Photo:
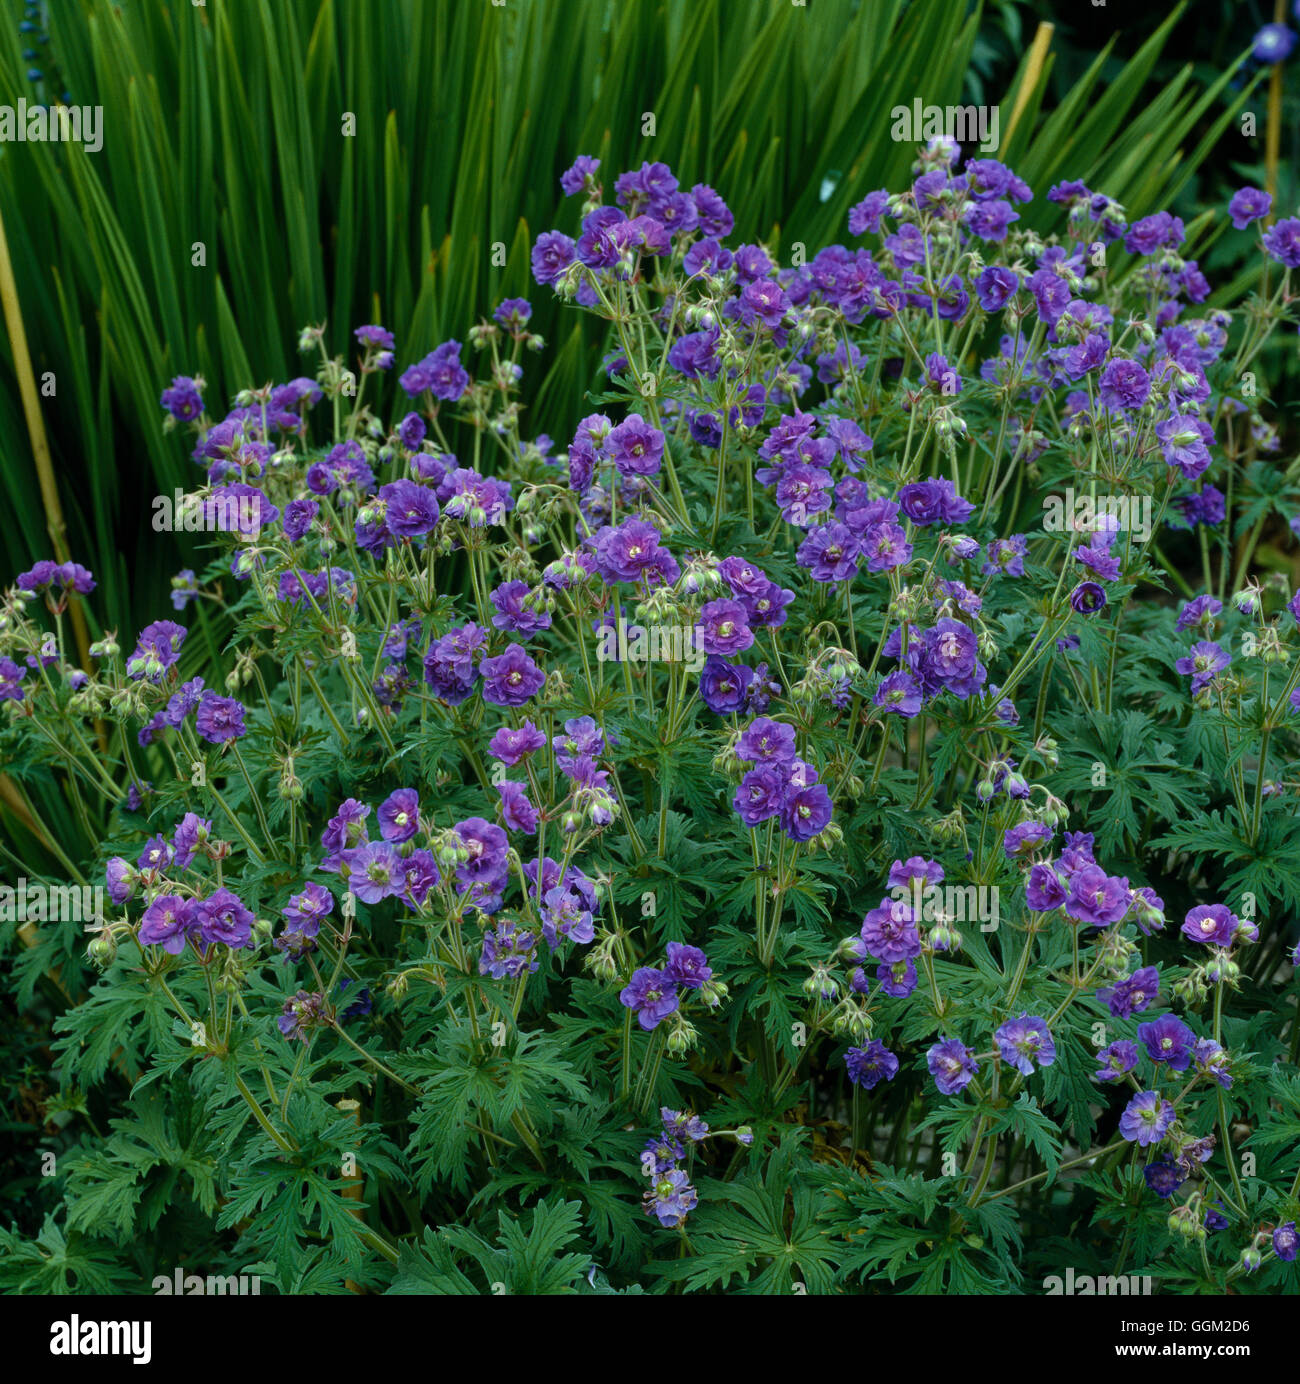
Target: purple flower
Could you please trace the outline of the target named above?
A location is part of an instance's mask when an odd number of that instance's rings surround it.
[[[1300,267],[1300,220],[1293,218],[1286,218],[1277,222],[1264,233],[1263,242],[1265,249],[1269,255],[1287,267],[1294,268]]]
[[[999,1027],[994,1036],[1002,1059],[1013,1065],[1025,1076],[1035,1071],[1035,1062],[1040,1068],[1053,1065],[1056,1054],[1055,1044],[1045,1021],[1038,1017],[1022,1014],[1017,1018],[1006,1021]]]
[[[1099,927],[1105,927],[1123,918],[1129,909],[1129,890],[1125,880],[1108,876],[1099,866],[1089,864],[1076,871],[1070,881],[1070,892],[1064,906],[1068,916],[1079,922]]]
[[[743,664],[732,664],[715,655],[707,658],[699,676],[699,691],[701,699],[713,714],[724,716],[742,711],[746,701],[746,695],[754,677],[754,670]]]
[[[1131,411],[1140,408],[1146,401],[1150,392],[1150,379],[1145,370],[1135,361],[1127,359],[1112,359],[1101,373],[1099,395],[1101,404],[1109,409]]]
[[[1267,215],[1271,208],[1273,197],[1266,191],[1251,186],[1247,186],[1238,190],[1229,201],[1229,212],[1235,229],[1243,229],[1253,221],[1261,219]]]
[[[440,884],[441,876],[432,853],[422,848],[401,859],[401,878],[396,892],[409,907],[418,907],[422,905],[430,890]]]
[[[733,807],[745,825],[751,829],[780,813],[786,785],[786,778],[778,765],[768,763],[751,770],[744,775],[733,798]]]
[[[859,545],[860,555],[867,557],[867,570],[873,574],[892,570],[906,565],[911,559],[913,548],[907,540],[906,531],[895,523],[882,523],[870,526],[861,538]]]
[[[883,709],[886,714],[893,713],[909,719],[917,715],[921,709],[922,701],[920,689],[913,677],[904,670],[896,670],[885,677],[873,696],[873,704]]]
[[[1233,1078],[1229,1069],[1229,1056],[1219,1043],[1210,1038],[1201,1038],[1193,1045],[1193,1057],[1198,1073],[1211,1075],[1222,1088],[1229,1089],[1233,1083]]]
[[[402,861],[394,847],[386,841],[366,843],[340,852],[348,889],[362,902],[372,905],[399,892],[403,878]]]
[[[971,696],[984,681],[984,670],[977,660],[978,641],[974,631],[961,622],[944,617],[924,633],[923,673],[932,677],[959,697]]]
[[[503,828],[475,816],[457,824],[454,829],[470,858],[457,864],[455,879],[458,890],[468,891],[470,904],[490,914],[499,907],[508,879],[508,839]]]
[[[308,882],[300,893],[292,895],[281,912],[293,929],[310,937],[314,937],[318,931],[321,923],[332,911],[334,904],[334,897],[328,889],[314,882]]]
[[[1185,229],[1182,221],[1164,210],[1141,219],[1129,227],[1124,239],[1125,250],[1143,256],[1153,255],[1161,248],[1177,249],[1184,239]]]
[[[509,830],[531,834],[537,830],[539,819],[537,809],[532,805],[522,784],[505,778],[496,785],[501,799],[502,819]]]
[[[1203,595],[1194,598],[1184,604],[1177,619],[1175,629],[1181,632],[1193,627],[1202,628],[1208,630],[1223,609],[1222,603],[1212,596]]]
[[[916,989],[918,978],[914,961],[910,959],[893,963],[882,963],[877,967],[876,976],[882,993],[895,998],[906,998]]]
[[[735,747],[736,757],[745,762],[763,764],[788,764],[795,758],[796,750],[795,731],[793,727],[766,717],[757,717],[742,733]]]
[[[1117,1082],[1136,1067],[1139,1057],[1137,1045],[1129,1040],[1116,1040],[1097,1053],[1097,1060],[1102,1064],[1095,1074],[1095,1079],[1101,1082]]]
[[[161,681],[163,673],[177,663],[180,649],[187,633],[185,628],[171,621],[155,621],[140,632],[136,648],[126,665],[127,675],[133,679],[143,679],[155,684]]]
[[[212,825],[210,820],[200,818],[194,812],[188,812],[177,826],[173,834],[172,847],[174,851],[174,862],[178,869],[185,870],[189,868],[199,847],[208,840]]]
[[[494,705],[513,707],[522,705],[534,696],[545,684],[545,675],[520,645],[511,643],[499,657],[483,659],[480,668],[484,681],[482,692],[484,701]]]
[[[1182,934],[1194,941],[1220,947],[1230,947],[1235,939],[1239,923],[1238,918],[1223,904],[1197,906],[1189,911],[1181,928]]]
[[[306,1043],[309,1031],[325,1022],[324,1015],[325,1001],[322,995],[301,990],[285,1000],[277,1024],[284,1037],[291,1040],[296,1038]]]
[[[1183,1173],[1174,1159],[1166,1156],[1144,1166],[1143,1175],[1149,1189],[1165,1200],[1172,1196],[1185,1179]]]
[[[921,944],[912,909],[899,899],[884,899],[879,906],[865,915],[859,932],[867,953],[878,960],[890,964],[918,956],[921,951]]]
[[[782,798],[779,813],[780,826],[789,839],[798,842],[808,841],[823,831],[830,821],[833,813],[833,803],[827,788],[819,782],[800,786],[787,786]]]
[[[439,345],[417,365],[412,367],[400,377],[399,382],[408,396],[414,398],[427,389],[438,399],[449,402],[458,401],[470,386],[470,378],[460,362],[461,343],[450,340]]]
[[[242,949],[250,944],[254,916],[233,892],[224,887],[218,889],[207,899],[196,903],[198,927],[203,942],[207,944],[222,943],[233,949]]]
[[[0,659],[0,701],[10,700],[20,702],[24,699],[24,692],[21,684],[27,673],[27,669],[17,664],[7,656]]]
[[[85,567],[73,562],[58,564],[50,560],[40,560],[30,569],[17,577],[16,583],[20,590],[39,592],[46,589],[50,598],[54,598],[57,591],[60,602],[72,591],[87,594],[95,589],[96,583],[91,573]]]
[[[1021,577],[1025,575],[1023,558],[1027,552],[1027,540],[1025,536],[1017,534],[1008,539],[999,539],[990,544],[987,550],[986,559],[981,568],[981,575],[995,575],[1000,573],[1013,577]]]
[[[664,451],[664,433],[648,424],[641,415],[633,413],[611,431],[606,440],[606,454],[614,463],[619,472],[626,477],[655,475],[660,470]]]
[[[1217,673],[1231,664],[1230,655],[1215,642],[1200,641],[1193,644],[1189,655],[1175,662],[1175,669],[1179,674],[1192,676],[1191,689],[1194,694],[1212,682]]]
[[[368,346],[376,347],[383,351],[392,351],[395,347],[395,343],[392,333],[380,325],[364,325],[355,329],[354,334],[357,340]]]
[[[1019,289],[1019,277],[1012,271],[1002,266],[989,266],[982,271],[976,280],[976,295],[981,308],[990,313],[1000,311]]]
[[[492,758],[511,768],[547,744],[546,735],[526,719],[518,729],[503,725],[491,738],[488,748]]]
[[[497,613],[493,617],[492,623],[496,628],[520,635],[525,640],[551,627],[552,617],[544,606],[528,599],[532,594],[532,588],[523,580],[512,580],[501,584],[490,593],[490,598]]]
[[[1295,1262],[1300,1244],[1300,1235],[1293,1220],[1275,1227],[1272,1236],[1273,1249],[1279,1260],[1290,1263]]]
[[[812,530],[797,550],[796,559],[799,565],[807,569],[814,580],[821,582],[844,581],[857,574],[857,559],[861,551],[860,541],[849,528],[839,522]],[[882,560],[889,554],[877,554]]]
[[[197,381],[190,377],[178,376],[173,379],[170,387],[164,390],[159,403],[173,418],[183,422],[197,418],[203,411],[203,402]]]
[[[107,862],[105,873],[107,891],[112,902],[118,905],[125,904],[134,894],[138,879],[138,874],[135,868],[121,856],[115,856]]]
[[[143,871],[162,871],[170,865],[174,857],[174,849],[163,836],[159,835],[149,839],[136,863],[138,868]]]
[[[1229,1222],[1224,1212],[1223,1202],[1216,1201],[1207,1206],[1203,1224],[1205,1229],[1211,1232],[1218,1231],[1228,1228]]]
[[[1155,1062],[1167,1062],[1173,1071],[1186,1071],[1191,1062],[1193,1045],[1197,1039],[1191,1029],[1174,1015],[1168,1014],[1139,1026],[1137,1034],[1138,1041],[1145,1045],[1148,1056]]]
[[[917,881],[925,885],[937,885],[943,882],[945,875],[943,867],[936,861],[927,860],[919,856],[912,856],[904,860],[895,860],[891,865],[888,875],[888,884],[895,889],[913,889]]]
[[[471,695],[478,676],[474,663],[487,644],[487,631],[471,622],[431,642],[423,661],[424,679],[437,696],[451,705],[458,705]]]
[[[594,937],[594,923],[592,911],[576,893],[559,885],[546,892],[540,911],[544,941],[554,951],[564,938],[582,944],[590,943]]]
[[[678,1009],[677,983],[664,971],[648,967],[636,969],[628,984],[620,993],[620,1002],[636,1014],[639,1026],[644,1030],[652,1030],[665,1018]]]
[[[1264,64],[1275,64],[1283,61],[1289,57],[1295,45],[1296,34],[1284,24],[1274,22],[1263,25],[1255,35],[1252,44],[1252,55],[1255,60]]]
[[[1004,834],[1004,852],[1009,859],[1022,859],[1032,855],[1052,841],[1053,832],[1045,823],[1030,820],[1019,824],[1007,830]]]
[[[321,836],[321,845],[327,854],[321,868],[338,869],[338,855],[344,850],[354,846],[366,839],[367,833],[365,822],[371,810],[369,806],[350,798],[343,802],[335,815],[329,821]]]
[[[397,431],[399,440],[406,449],[413,452],[418,451],[424,439],[426,432],[426,426],[422,417],[418,413],[410,412],[405,415],[399,423]]]
[[[683,989],[698,989],[711,979],[713,973],[707,962],[704,952],[695,947],[670,941],[666,949],[667,958],[664,974]]]
[[[282,514],[282,526],[286,537],[292,542],[297,542],[307,534],[312,524],[319,514],[319,503],[313,500],[301,499],[288,502],[284,507]]]
[[[959,496],[950,480],[943,478],[911,483],[902,487],[897,494],[901,511],[920,528],[934,523],[957,524],[965,522],[974,511],[974,505]]]
[[[703,651],[707,654],[728,657],[744,651],[754,644],[754,635],[748,623],[748,612],[742,603],[733,599],[725,598],[705,603],[699,611],[699,628]]]
[[[1159,974],[1156,966],[1146,966],[1108,988],[1097,991],[1097,998],[1107,1003],[1111,1013],[1116,1017],[1126,1019],[1146,1009],[1159,998]]]
[[[531,267],[534,278],[539,285],[554,285],[575,258],[575,243],[572,238],[558,231],[547,231],[538,236],[531,253]]]
[[[663,1227],[673,1229],[683,1224],[687,1215],[698,1203],[698,1195],[684,1170],[674,1168],[657,1175],[650,1189],[645,1194],[645,1206],[648,1213],[656,1217]]]
[[[870,1090],[883,1080],[893,1080],[899,1069],[899,1059],[878,1040],[872,1040],[864,1048],[850,1047],[845,1054],[845,1062],[850,1080],[857,1086]]]
[[[1104,589],[1096,582],[1086,581],[1077,585],[1070,593],[1069,602],[1072,609],[1077,613],[1088,615],[1096,614],[1106,606],[1107,598]]]
[[[536,936],[531,932],[521,930],[513,919],[503,919],[496,922],[493,928],[484,933],[479,965],[480,974],[489,975],[496,979],[515,978],[525,971],[531,973],[537,971],[539,962],[535,959]]]
[[[1121,1116],[1118,1129],[1124,1139],[1144,1147],[1159,1143],[1175,1119],[1175,1107],[1167,1100],[1162,1099],[1156,1091],[1144,1091],[1133,1096]]]
[[[967,1047],[956,1039],[945,1039],[931,1046],[927,1053],[928,1069],[935,1079],[936,1085],[942,1094],[954,1094],[963,1089],[978,1072],[978,1065]]]
[[[557,766],[564,774],[571,774],[580,761],[594,759],[602,754],[605,748],[605,737],[600,727],[589,715],[570,719],[564,723],[564,735],[555,737],[553,741]]]
[[[381,487],[377,497],[385,503],[385,522],[389,531],[398,539],[411,539],[425,536],[433,529],[439,517],[439,505],[433,490],[412,480],[403,478]]]
[[[204,692],[195,716],[195,729],[203,739],[212,744],[223,744],[239,738],[246,734],[245,709],[241,703],[235,699],[218,695],[209,690]]]
[[[144,911],[138,933],[138,939],[141,945],[161,945],[169,954],[178,955],[183,949],[187,934],[190,930],[190,912],[186,901],[177,895],[160,895],[152,901]]]
[[[676,581],[681,572],[678,564],[668,551],[660,546],[661,538],[659,530],[644,520],[628,519],[616,527],[604,526],[588,541],[594,552],[596,569],[607,583],[643,581],[648,584],[667,584]]]
[[[720,239],[730,235],[734,226],[734,218],[721,196],[710,185],[696,184],[691,189],[691,194],[699,220],[699,228],[705,236]]]
[[[396,789],[378,808],[377,814],[383,839],[391,843],[398,844],[411,840],[419,829],[419,798],[416,789]]]
[[[889,194],[884,188],[870,193],[850,209],[848,219],[848,227],[851,235],[859,236],[867,233],[878,234],[882,216],[887,212],[889,201]]]
[[[583,190],[594,178],[600,166],[601,159],[586,155],[579,155],[570,167],[561,174],[560,181],[561,188],[565,195],[574,195]]]

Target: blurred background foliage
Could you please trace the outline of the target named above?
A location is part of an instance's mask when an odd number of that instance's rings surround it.
[[[94,614],[126,635],[166,611],[169,576],[204,561],[201,536],[154,533],[152,499],[198,478],[180,435],[163,435],[157,395],[174,374],[203,374],[210,411],[219,417],[236,389],[312,372],[293,352],[300,326],[328,319],[329,348],[345,352],[354,325],[380,320],[397,334],[399,368],[467,328],[505,294],[530,294],[530,240],[562,219],[558,175],[579,151],[599,155],[609,176],[646,158],[667,160],[685,181],[715,185],[736,211],[736,238],[818,245],[846,237],[846,208],[870,188],[905,184],[913,149],[889,139],[890,110],[899,103],[1001,102],[1004,157],[1039,191],[1027,219],[1055,225],[1042,195],[1054,179],[1079,176],[1124,202],[1134,216],[1176,205],[1188,219],[1262,159],[1263,139],[1242,140],[1233,121],[1244,101],[1260,102],[1240,61],[1252,34],[1238,22],[1205,23],[1203,9],[1227,16],[1242,5],[966,3],[961,0],[691,0],[512,0],[504,6],[431,0],[70,0],[44,5],[4,0],[0,37],[0,103],[40,99],[104,106],[104,147],[93,155],[74,144],[10,144],[0,149],[0,198],[36,373],[53,372],[58,394],[42,402],[73,555],[98,575]],[[592,324],[562,319],[547,293],[537,293],[535,325],[551,345],[525,396],[533,429],[566,441],[603,352]],[[0,338],[0,497],[12,517],[4,550],[10,575],[52,551],[6,337]],[[1058,24],[1046,61],[1027,82],[1029,46],[1041,18]],[[1248,235],[1209,252],[1244,266]]]

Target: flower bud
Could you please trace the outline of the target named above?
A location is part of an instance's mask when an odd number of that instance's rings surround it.
[[[117,950],[116,944],[110,932],[106,930],[93,938],[88,945],[87,954],[92,963],[102,967],[108,967],[115,958]]]
[[[810,998],[817,997],[827,1001],[833,1000],[838,996],[839,988],[837,980],[823,967],[817,967],[803,983],[802,988],[804,994]]]
[[[702,1003],[711,1009],[716,1008],[727,1000],[729,993],[729,987],[723,982],[711,979],[703,984],[697,992]]]
[[[682,1056],[697,1043],[697,1031],[691,1024],[681,1019],[667,1035],[665,1046],[668,1053],[673,1056]]]
[[[963,838],[965,831],[964,815],[959,807],[952,812],[932,823],[930,827],[931,834],[939,841],[956,841]]]
[[[931,949],[936,952],[956,952],[960,950],[964,941],[962,933],[953,925],[946,923],[937,923],[931,928],[928,939]]]

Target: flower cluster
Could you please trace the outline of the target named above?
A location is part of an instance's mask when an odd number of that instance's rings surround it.
[[[1247,1000],[1290,981],[1295,717],[1300,711],[1300,602],[1281,575],[1249,576],[1269,514],[1281,545],[1300,537],[1300,496],[1271,458],[1281,439],[1242,380],[1272,325],[1289,317],[1300,230],[1256,187],[1238,190],[1225,214],[1268,258],[1274,295],[1251,306],[1244,338],[1192,256],[1203,241],[1171,210],[1138,215],[1075,179],[1039,191],[1042,232],[1027,225],[1035,191],[1006,165],[932,140],[902,191],[860,189],[844,239],[782,266],[768,245],[742,240],[720,193],[651,161],[603,186],[599,159],[580,156],[560,181],[581,210],[532,244],[534,281],[608,330],[604,388],[566,416],[567,446],[525,431],[525,361],[542,346],[527,299],[509,297],[457,340],[409,342],[375,322],[351,331],[352,367],[326,350],[324,325],[302,331],[311,374],[241,392],[223,410],[199,377],[176,376],[160,398],[169,433],[190,439],[194,501],[217,535],[219,557],[173,579],[172,612],[127,637],[103,630],[76,668],[67,635],[96,583],[76,562],[39,561],[0,600],[0,731],[23,771],[62,774],[79,820],[101,814],[111,916],[91,945],[107,991],[147,976],[213,1054],[291,1064],[235,1087],[262,1132],[296,1155],[298,1097],[380,1073],[383,1130],[412,1121],[411,1182],[423,1190],[552,1172],[663,1110],[645,1158],[647,1212],[664,1228],[712,1215],[707,1127],[680,1107],[702,1090],[756,1122],[753,1185],[780,1159],[814,1160],[782,1127],[810,1109],[847,1180],[857,1150],[919,1170],[899,1131],[922,1101],[938,1158],[959,1151],[966,1176],[942,1179],[953,1216],[979,1215],[995,1173],[1012,1196],[1018,1160],[1083,1164],[1098,1129],[1114,1129],[1097,1184],[1129,1143],[1147,1152],[1148,1201],[1169,1203],[1173,1244],[1260,1217],[1239,1272],[1295,1259],[1294,1210],[1276,1168],[1258,1214],[1240,1190],[1230,1103],[1296,1054],[1289,1009],[1249,1023]],[[854,1184],[806,1176],[847,1245],[863,1242]],[[1051,1241],[1063,1228],[1032,1195],[1012,1204]],[[1183,604],[1156,600],[1168,572],[1188,591]],[[1070,520],[1048,524],[1043,501],[1071,498]]]

